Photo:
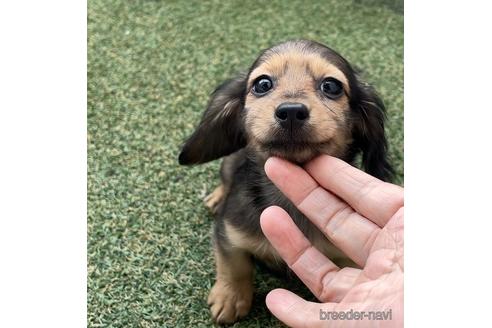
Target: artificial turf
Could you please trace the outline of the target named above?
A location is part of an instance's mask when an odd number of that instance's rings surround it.
[[[205,107],[209,94],[217,84],[234,73],[249,66],[261,50],[282,41],[298,38],[312,39],[331,46],[362,70],[366,80],[375,86],[386,103],[388,114],[387,130],[390,142],[390,155],[396,169],[396,183],[403,183],[403,20],[400,1],[267,1],[159,1],[89,0],[88,13],[88,327],[211,327],[206,297],[214,278],[214,267],[210,242],[213,219],[201,202],[202,198],[218,184],[218,161],[195,167],[179,167],[176,161],[181,143],[192,131]],[[284,281],[273,277],[260,270],[256,280],[257,291],[252,312],[235,327],[277,327],[282,325],[264,307],[264,297],[269,290],[285,285]],[[300,288],[301,295],[309,295],[307,290]]]

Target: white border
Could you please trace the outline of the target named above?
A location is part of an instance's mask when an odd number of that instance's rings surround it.
[[[405,322],[407,327],[484,327],[490,325],[491,265],[492,216],[490,208],[491,198],[491,135],[492,129],[490,97],[492,90],[490,81],[492,56],[490,43],[491,19],[487,1],[413,1],[407,1],[405,8],[405,203],[406,207],[405,256]]]
[[[0,300],[0,327],[86,327],[86,60],[86,1],[3,1],[0,5],[0,116],[0,225]]]
[[[0,327],[86,327],[86,13],[86,3],[82,1],[5,1],[0,4],[0,138],[0,301]],[[407,327],[485,326],[489,324],[488,314],[490,303],[492,270],[490,265],[491,215],[491,107],[490,103],[491,85],[490,9],[485,1],[434,1],[412,0],[405,5],[405,153],[406,237],[405,318]]]

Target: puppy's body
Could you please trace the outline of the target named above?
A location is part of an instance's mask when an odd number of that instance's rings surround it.
[[[285,264],[263,235],[259,221],[262,211],[272,205],[280,206],[288,212],[296,224],[313,245],[334,261],[343,256],[326,238],[268,179],[262,167],[269,156],[278,156],[300,164],[308,161],[319,154],[329,154],[351,163],[359,152],[362,156],[360,161],[367,172],[381,179],[387,179],[392,171],[386,157],[386,141],[384,131],[384,108],[382,102],[370,87],[360,81],[346,60],[331,49],[316,42],[301,40],[283,43],[267,50],[260,55],[248,72],[224,83],[216,89],[197,129],[185,144],[179,158],[181,164],[193,164],[202,163],[225,156],[221,169],[222,184],[205,200],[216,214],[214,234],[214,251],[216,262],[217,277],[208,299],[213,319],[219,323],[231,323],[247,314],[251,306],[253,290],[253,258],[257,258],[276,271],[287,271]]]
[[[286,210],[303,233],[314,245],[332,259],[343,256],[326,238],[273,184],[268,178],[263,170],[264,160],[257,157],[252,149],[244,149],[224,158],[221,168],[221,179],[224,192],[222,200],[216,210],[215,240],[222,251],[228,251],[232,248],[240,248],[246,250],[273,270],[284,272],[288,269],[276,252],[265,238],[260,227],[259,218],[264,209],[273,205],[279,206]]]

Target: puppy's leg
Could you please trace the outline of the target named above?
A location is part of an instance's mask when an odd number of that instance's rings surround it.
[[[216,214],[219,205],[224,198],[225,196],[225,192],[223,184],[221,184],[211,193],[204,198],[205,205],[210,209],[212,213]]]
[[[213,320],[219,324],[230,324],[247,315],[251,307],[253,292],[253,271],[254,269],[251,257],[248,253],[240,249],[229,247],[221,247],[216,244],[221,241],[216,240],[214,248],[217,274],[216,281],[208,296],[208,302]]]
[[[206,205],[211,211],[213,214],[217,214],[224,203],[233,182],[235,174],[238,168],[244,161],[245,155],[244,151],[241,150],[224,158],[221,165],[220,172],[221,179],[221,183],[212,193],[205,197],[204,201]]]

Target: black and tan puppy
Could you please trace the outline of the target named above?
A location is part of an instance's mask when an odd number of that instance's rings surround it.
[[[200,164],[225,156],[221,169],[222,184],[205,200],[216,214],[214,243],[217,277],[208,299],[213,319],[219,323],[231,323],[246,315],[251,307],[253,288],[253,258],[258,259],[274,269],[281,269],[285,264],[263,235],[259,221],[260,215],[265,208],[272,205],[279,205],[288,212],[297,225],[316,247],[332,259],[341,255],[309,220],[298,211],[269,180],[264,173],[263,166],[269,156],[278,156],[301,165],[319,154],[330,154],[351,163],[360,152],[362,165],[367,172],[385,181],[392,171],[387,159],[387,145],[384,129],[384,110],[383,103],[369,86],[362,82],[346,60],[330,48],[312,41],[300,40],[282,43],[263,52],[247,72],[225,82],[214,91],[208,106],[197,129],[186,142],[179,157],[180,164]]]

